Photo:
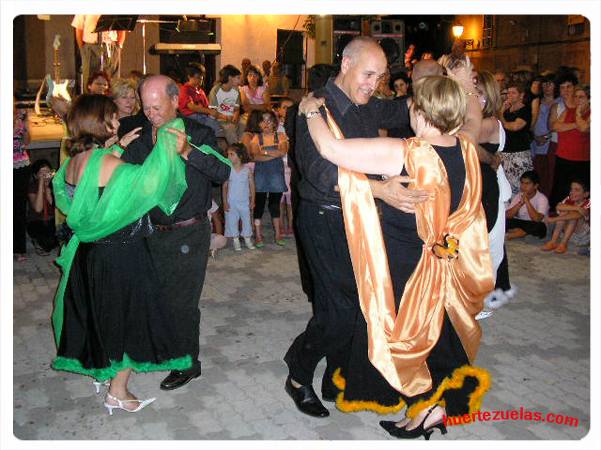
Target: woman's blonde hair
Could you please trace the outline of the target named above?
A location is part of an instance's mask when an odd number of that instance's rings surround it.
[[[117,78],[112,81],[111,86],[111,97],[113,100],[119,97],[122,97],[126,95],[130,89],[133,90],[136,99],[134,109],[131,115],[135,114],[139,111],[141,103],[139,97],[136,87],[136,83],[132,79],[122,78]]]
[[[486,100],[483,110],[482,109],[483,118],[494,117],[498,117],[502,106],[502,103],[499,86],[492,73],[487,71],[478,72],[477,78],[479,87]]]
[[[428,124],[437,129],[444,134],[460,127],[463,123],[466,112],[466,100],[464,91],[458,83],[450,78],[442,76],[427,76],[420,79],[413,84],[414,97],[413,98],[415,110],[420,112]]]

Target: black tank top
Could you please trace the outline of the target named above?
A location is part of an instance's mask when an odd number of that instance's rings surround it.
[[[404,261],[417,261],[421,254],[423,243],[417,234],[417,230],[415,214],[406,213],[378,200],[377,203],[381,213],[382,230],[386,240],[390,239],[396,241],[396,245],[401,245],[404,250]],[[459,139],[454,145],[449,147],[439,146],[432,146],[442,161],[447,171],[451,194],[450,213],[454,212],[459,206],[463,193],[466,177],[465,165]],[[409,175],[404,167],[401,175]]]

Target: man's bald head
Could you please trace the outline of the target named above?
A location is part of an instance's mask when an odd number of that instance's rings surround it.
[[[154,75],[145,79],[140,86],[140,94],[144,113],[155,128],[157,128],[177,117],[179,90],[176,83],[169,77],[162,75]]]
[[[167,76],[163,75],[153,75],[148,77],[143,80],[140,86],[140,94],[143,95],[145,91],[148,92],[155,92],[157,93],[162,92],[169,97],[179,96],[179,89],[177,85],[173,79]]]
[[[347,57],[350,62],[353,65],[359,61],[362,55],[368,52],[370,53],[374,52],[378,53],[385,59],[386,57],[384,52],[380,45],[373,38],[365,36],[361,36],[355,38],[344,47],[342,55],[343,60]]]
[[[376,87],[379,80],[385,73],[387,69],[387,62],[385,54],[381,47],[374,39],[367,37],[357,37],[350,42],[343,50],[340,72],[336,78],[335,83],[347,96],[352,102],[358,105],[365,104],[369,101]]]
[[[412,82],[414,83],[421,78],[428,76],[443,75],[443,67],[434,60],[421,60],[414,65],[412,73]]]

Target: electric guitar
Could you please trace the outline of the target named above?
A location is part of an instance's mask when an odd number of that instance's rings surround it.
[[[74,85],[74,80],[61,80],[60,69],[61,64],[59,59],[60,35],[56,34],[54,38],[53,45],[54,52],[53,57],[54,78],[49,74],[46,75],[37,93],[34,109],[37,115],[41,114],[40,105],[42,92],[46,84],[48,87],[46,98],[48,104],[52,97],[60,97],[64,99],[68,102],[71,102],[71,96],[68,89]]]

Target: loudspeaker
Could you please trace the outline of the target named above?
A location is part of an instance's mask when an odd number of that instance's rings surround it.
[[[333,18],[333,33],[332,46],[333,56],[332,60],[334,65],[340,65],[342,58],[342,53],[345,46],[355,37],[361,35],[361,16],[338,16]]]
[[[351,42],[359,34],[340,32],[334,32],[333,47],[332,45],[333,53],[333,64],[338,65],[341,63],[343,51],[347,44]]]
[[[351,32],[351,34],[355,33],[359,34],[361,31],[361,16],[338,16],[333,18],[333,28],[334,32]]]
[[[176,43],[197,44],[216,43],[216,23],[215,19],[196,18],[192,18],[184,20],[179,16],[160,16],[160,20],[164,21],[159,29],[159,42],[164,43]]]
[[[404,22],[401,20],[392,20],[385,19],[372,21],[370,25],[371,36],[379,42],[385,52],[389,66],[403,65],[404,52],[405,30]]]

